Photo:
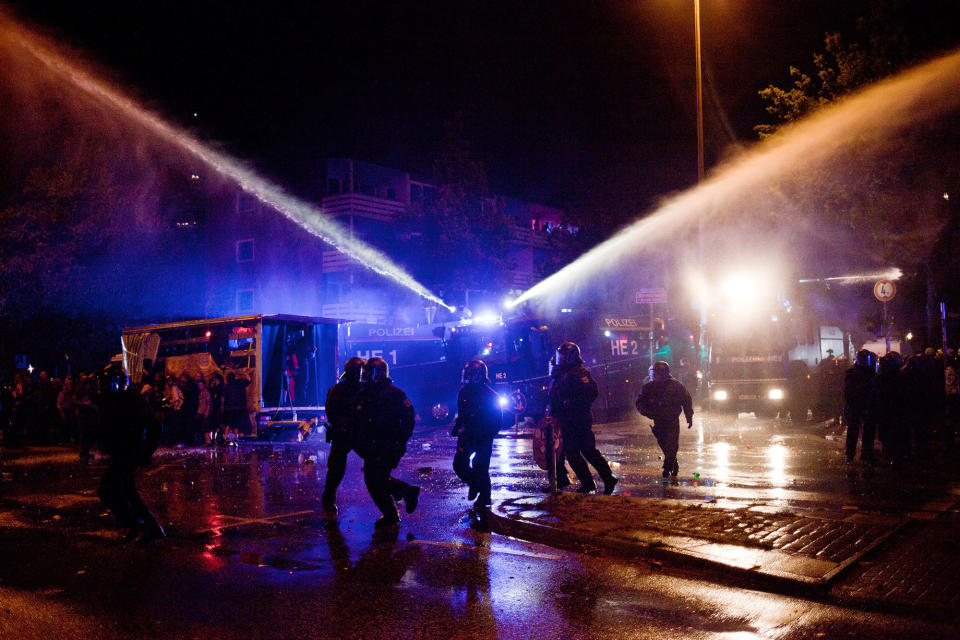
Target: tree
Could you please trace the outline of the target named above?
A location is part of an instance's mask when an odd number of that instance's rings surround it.
[[[419,278],[446,292],[470,289],[495,290],[502,286],[506,269],[511,267],[508,252],[512,222],[504,215],[502,202],[490,197],[483,164],[473,157],[464,134],[462,117],[458,112],[445,122],[441,152],[433,167],[436,196],[425,203],[422,208],[411,207],[410,215],[403,221],[402,235],[407,238],[407,262]]]
[[[947,263],[931,259],[934,242],[949,219],[940,197],[954,181],[957,163],[956,113],[945,113],[939,123],[919,122],[892,135],[837,150],[834,164],[811,169],[798,178],[796,188],[813,194],[807,215],[846,234],[860,251],[870,253],[879,264],[895,265],[927,282],[928,298],[927,313],[928,333],[933,334],[932,302],[937,298],[936,283],[950,280],[941,272]],[[892,75],[956,43],[956,36],[939,23],[949,23],[955,8],[939,0],[920,5],[899,0],[875,0],[868,14],[857,21],[855,37],[848,39],[838,32],[826,35],[824,52],[814,54],[812,76],[791,65],[789,72],[791,84],[787,89],[772,84],[759,92],[776,124],[760,124],[754,128],[763,139],[777,134],[784,124],[792,122],[865,86]]]
[[[858,88],[885,78],[946,47],[955,45],[955,35],[944,30],[943,22],[950,22],[952,2],[944,0],[934,0],[919,6],[906,0],[873,0],[868,14],[857,19],[855,37],[848,39],[837,32],[826,34],[824,52],[813,54],[813,77],[794,66],[789,67],[790,87],[785,89],[772,84],[758,92],[767,105],[765,110],[779,122],[760,124],[754,127],[761,138],[774,134],[782,124],[796,120]]]

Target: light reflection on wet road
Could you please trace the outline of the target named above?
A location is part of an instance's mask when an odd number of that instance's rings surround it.
[[[679,569],[575,553],[473,531],[467,526],[465,490],[450,470],[454,441],[444,430],[419,430],[397,475],[424,487],[419,509],[405,518],[396,536],[373,532],[376,512],[362,484],[359,459],[351,454],[336,521],[325,520],[319,511],[328,446],[319,441],[288,445],[254,444],[228,449],[182,449],[164,452],[142,479],[142,489],[171,536],[152,550],[119,545],[92,492],[99,469],[48,463],[17,465],[3,484],[2,530],[11,547],[24,550],[15,563],[9,554],[0,562],[0,597],[10,605],[0,617],[0,630],[34,627],[47,620],[82,637],[257,637],[436,637],[733,638],[906,637],[920,630],[930,637],[952,637],[950,629],[716,584]],[[773,506],[836,506],[858,500],[897,509],[903,501],[887,480],[850,479],[839,446],[805,426],[788,427],[743,416],[735,421],[707,418],[681,434],[681,478],[675,483],[660,481],[658,451],[649,429],[638,422],[598,426],[600,447],[612,460],[625,494]],[[544,475],[531,461],[529,438],[509,434],[497,440],[492,466],[494,499],[535,492]]]

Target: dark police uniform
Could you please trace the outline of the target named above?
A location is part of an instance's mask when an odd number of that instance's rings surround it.
[[[653,420],[652,430],[664,455],[663,470],[664,477],[670,474],[677,476],[679,469],[677,458],[679,443],[679,417],[681,412],[685,415],[688,425],[692,424],[693,410],[691,396],[682,383],[670,376],[663,380],[652,380],[643,386],[636,402],[637,410],[643,415]]]
[[[99,410],[99,434],[102,452],[109,457],[109,464],[102,478],[98,493],[101,500],[114,514],[119,524],[128,530],[125,539],[129,540],[141,534],[144,542],[164,537],[164,532],[139,494],[136,485],[136,467],[148,465],[159,443],[162,426],[144,399],[131,390],[106,392],[97,398],[97,406]]]
[[[383,515],[382,524],[392,524],[400,521],[394,500],[404,500],[407,512],[412,514],[420,488],[390,476],[391,470],[397,467],[406,450],[406,444],[412,434],[415,421],[415,411],[405,393],[393,384],[391,378],[381,378],[374,381],[365,383],[358,396],[358,432],[354,447],[364,460],[364,480],[371,497]]]
[[[349,452],[355,449],[355,440],[358,418],[357,407],[362,386],[360,381],[345,378],[329,389],[325,404],[328,426],[326,436],[331,445],[328,458],[328,464],[322,499],[322,504],[325,509],[331,510],[335,508],[336,492],[345,474]]]
[[[846,443],[846,455],[847,461],[853,461],[862,431],[861,461],[872,461],[876,428],[874,418],[869,413],[871,389],[875,375],[874,369],[867,364],[857,363],[846,370],[844,378],[844,421],[847,427]]]
[[[564,457],[576,475],[581,485],[579,492],[590,492],[597,488],[587,464],[588,461],[596,470],[605,484],[605,493],[611,493],[616,482],[606,460],[596,447],[592,426],[591,405],[598,395],[598,387],[587,369],[580,364],[558,365],[549,393],[551,414],[557,421],[561,431]]]
[[[489,475],[489,466],[495,436],[502,427],[502,414],[499,404],[499,396],[492,388],[485,384],[477,382],[470,382],[463,385],[458,396],[458,409],[454,432],[458,437],[456,453],[453,460],[453,468],[458,477],[470,487],[470,498],[476,497],[478,506],[489,506],[491,502],[491,483]]]

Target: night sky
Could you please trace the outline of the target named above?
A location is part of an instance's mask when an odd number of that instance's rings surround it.
[[[322,157],[347,156],[403,168],[429,178],[445,118],[459,110],[474,152],[484,163],[492,190],[581,211],[600,211],[615,220],[627,220],[648,209],[655,198],[690,186],[696,179],[693,0],[486,2],[320,2],[316,1],[256,2],[209,0],[146,2],[32,0],[5,4],[45,33],[86,53],[99,67],[149,107],[255,165],[295,192],[310,194]],[[736,145],[754,142],[753,125],[767,120],[757,91],[772,82],[785,86],[790,63],[810,69],[812,53],[821,49],[825,31],[853,32],[853,22],[869,3],[865,0],[701,0],[707,168]]]

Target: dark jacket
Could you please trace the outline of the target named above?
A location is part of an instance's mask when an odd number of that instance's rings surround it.
[[[458,435],[468,440],[481,440],[494,437],[502,427],[502,413],[499,402],[499,396],[489,385],[478,383],[467,383],[461,389],[458,396],[458,408],[454,431]]]
[[[876,375],[872,367],[860,365],[855,365],[848,368],[845,373],[844,382],[844,392],[845,404],[852,409],[859,411],[864,411],[868,408],[870,400],[870,391],[875,375]]]
[[[415,410],[405,394],[387,378],[381,381],[364,385],[358,396],[357,434],[355,449],[366,461],[396,467],[406,451],[406,444],[412,434],[415,422]]]
[[[657,422],[675,421],[682,412],[685,416],[688,423],[692,421],[693,414],[692,399],[685,387],[677,380],[671,377],[665,380],[659,381],[655,380],[644,384],[638,397],[636,403],[637,410],[643,415]]]
[[[358,415],[357,409],[359,396],[362,389],[360,381],[342,380],[328,390],[325,405],[328,425],[327,434],[327,441],[338,438],[354,438],[357,429]]]
[[[161,431],[161,424],[143,397],[131,390],[102,393],[97,399],[96,404],[99,411],[99,428],[98,432],[101,450],[116,463],[147,466],[159,443]]]
[[[581,365],[574,365],[561,369],[555,370],[554,377],[549,393],[551,414],[561,426],[574,423],[592,425],[592,418],[590,408],[599,393],[597,384],[592,377],[588,369]]]

